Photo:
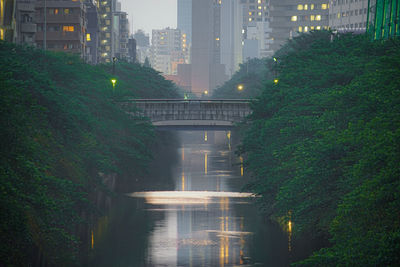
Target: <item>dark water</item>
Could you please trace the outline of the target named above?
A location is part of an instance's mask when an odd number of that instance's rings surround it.
[[[119,198],[108,215],[101,218],[93,231],[93,244],[91,266],[288,266],[291,256],[292,245],[289,241],[288,234],[276,225],[268,222],[259,215],[254,204],[254,198],[245,192],[239,193],[248,179],[241,166],[241,160],[232,151],[228,132],[208,132],[188,132],[180,134],[180,144],[176,150],[178,161],[174,164],[166,166],[156,172],[170,176],[174,182],[170,191],[157,191],[149,186],[145,192],[133,192],[127,196]]]

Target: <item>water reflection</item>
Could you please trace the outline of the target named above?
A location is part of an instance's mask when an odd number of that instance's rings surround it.
[[[251,266],[286,266],[288,262],[288,242],[286,234],[280,230],[278,226],[266,226],[263,218],[257,215],[257,210],[253,203],[254,194],[239,191],[247,179],[243,169],[243,159],[236,157],[230,149],[231,132],[222,132],[216,135],[212,132],[196,132],[182,136],[182,143],[177,151],[179,161],[172,169],[172,174],[175,178],[175,187],[173,191],[154,191],[149,190],[125,194],[129,196],[120,205],[120,213],[111,217],[117,224],[110,223],[108,238],[108,249],[105,241],[98,246],[103,254],[97,256],[94,266],[236,266],[240,265]],[[133,261],[132,249],[139,261]],[[97,244],[95,231],[94,237],[95,249]],[[116,246],[123,250],[116,252]],[[119,257],[105,255],[115,254]],[[127,234],[121,233],[122,228]]]

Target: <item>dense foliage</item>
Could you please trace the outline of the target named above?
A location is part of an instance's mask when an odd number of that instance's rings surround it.
[[[216,88],[213,93],[213,98],[222,99],[249,99],[254,98],[260,95],[261,93],[264,80],[269,79],[272,77],[267,65],[273,64],[271,60],[263,59],[256,59],[251,59],[240,65],[239,71],[235,72],[231,79],[226,82],[220,87]]]
[[[119,179],[127,181],[143,176],[152,156],[149,149],[155,141],[152,127],[145,121],[128,115],[121,110],[117,100],[123,97],[147,97],[158,98],[178,96],[176,88],[151,69],[125,63],[118,64],[116,69],[117,85],[113,91],[110,81],[111,77],[111,65],[91,66],[83,63],[75,56],[62,53],[51,53],[1,42],[0,47],[0,192],[0,265],[11,266],[50,266],[74,266],[85,257],[90,244],[89,230],[99,209],[99,195],[107,193]]]
[[[400,261],[400,111],[400,40],[389,40],[382,42],[370,42],[366,36],[355,36],[350,34],[336,35],[323,31],[309,33],[293,39],[274,56],[279,60],[272,70],[277,72],[280,81],[276,85],[271,81],[265,83],[261,96],[253,104],[253,113],[247,122],[248,126],[240,152],[246,155],[246,166],[254,175],[254,182],[248,187],[262,196],[261,204],[265,213],[281,222],[292,221],[294,234],[330,239],[330,245],[299,264],[307,266],[396,266]]]

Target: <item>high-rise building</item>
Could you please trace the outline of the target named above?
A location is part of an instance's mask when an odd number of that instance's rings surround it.
[[[86,6],[80,1],[59,1],[55,0],[51,1],[48,0],[44,1],[37,1],[35,6],[36,12],[36,16],[37,30],[35,38],[38,47],[54,51],[62,51],[80,54],[83,58],[85,51],[85,40],[84,35],[86,31]]]
[[[227,78],[225,74],[225,67],[221,63],[220,39],[221,35],[221,0],[192,0],[192,35],[191,58],[191,89],[193,93],[197,95],[210,94],[212,90],[223,83]]]
[[[112,23],[113,1],[111,0],[103,0],[98,2],[98,9],[100,21],[100,41],[99,52],[100,56],[99,58],[101,63],[111,62],[114,55],[112,53]]]
[[[114,13],[113,11],[113,29],[112,34],[113,38],[112,45],[112,55],[120,59],[128,59],[129,53],[128,48],[129,30],[129,26],[128,17],[126,12],[119,11],[115,11]]]
[[[17,0],[16,4],[17,4],[16,12],[15,17],[16,25],[16,29],[15,42],[18,44],[25,44],[33,46],[35,45],[35,36],[37,28],[35,20],[35,0]]]
[[[189,44],[191,43],[192,29],[192,0],[178,0],[177,3],[177,28],[181,30],[183,34],[186,34],[187,43]]]
[[[221,33],[220,37],[221,57],[221,63],[225,65],[225,72],[230,78],[239,68],[239,64],[243,63],[243,47],[242,43],[243,15],[243,9],[242,5],[239,0],[221,0]]]
[[[134,38],[130,38],[128,41],[128,61],[132,63],[136,63],[137,59],[136,44],[136,40]]]
[[[307,2],[296,0],[270,0],[269,14],[270,20],[270,26],[272,30],[271,35],[273,42],[271,45],[272,50],[275,51],[279,49],[286,41],[294,36],[299,32],[307,32],[311,30],[315,30],[328,29],[329,23],[328,16],[329,18],[329,0],[311,0]]]
[[[97,64],[99,60],[99,45],[100,41],[99,36],[100,32],[99,29],[100,25],[100,21],[97,4],[96,0],[86,0],[85,4],[87,13],[86,12],[87,22],[87,30],[85,35],[86,43],[86,53],[85,62],[92,64]]]
[[[153,30],[152,33],[151,60],[151,64],[153,68],[165,74],[177,74],[177,64],[185,64],[184,58],[182,36],[181,31],[178,29],[167,28],[162,30]]]
[[[331,29],[337,30],[340,32],[348,31],[355,32],[365,32],[367,25],[367,17],[373,15],[368,13],[368,2],[372,2],[374,1],[362,0],[357,1],[353,0],[350,1],[346,0],[332,0],[329,7],[329,25]]]

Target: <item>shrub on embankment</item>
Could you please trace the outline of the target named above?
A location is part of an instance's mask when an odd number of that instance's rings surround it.
[[[262,196],[262,208],[268,216],[287,223],[291,221],[295,235],[310,238],[318,236],[330,240],[330,247],[322,249],[300,264],[307,266],[396,266],[400,261],[400,111],[400,40],[370,41],[366,36],[346,34],[333,36],[328,31],[305,34],[293,39],[274,55],[279,60],[272,71],[277,73],[280,82],[275,85],[272,81],[265,83],[262,94],[253,105],[253,113],[247,122],[249,127],[245,134],[240,152],[246,155],[246,166],[254,175],[254,180],[249,187]]]
[[[154,142],[152,126],[138,118],[133,118],[121,110],[116,100],[123,98],[140,97],[164,98],[178,96],[176,88],[151,69],[125,63],[118,64],[116,74],[118,81],[115,90],[111,89],[111,65],[93,66],[83,63],[78,57],[62,53],[52,53],[0,42],[0,208],[0,266],[76,266],[86,255],[90,242],[88,229],[98,211],[96,200],[98,193],[110,190],[104,184],[115,176],[132,177],[143,175],[152,155],[148,147]]]

